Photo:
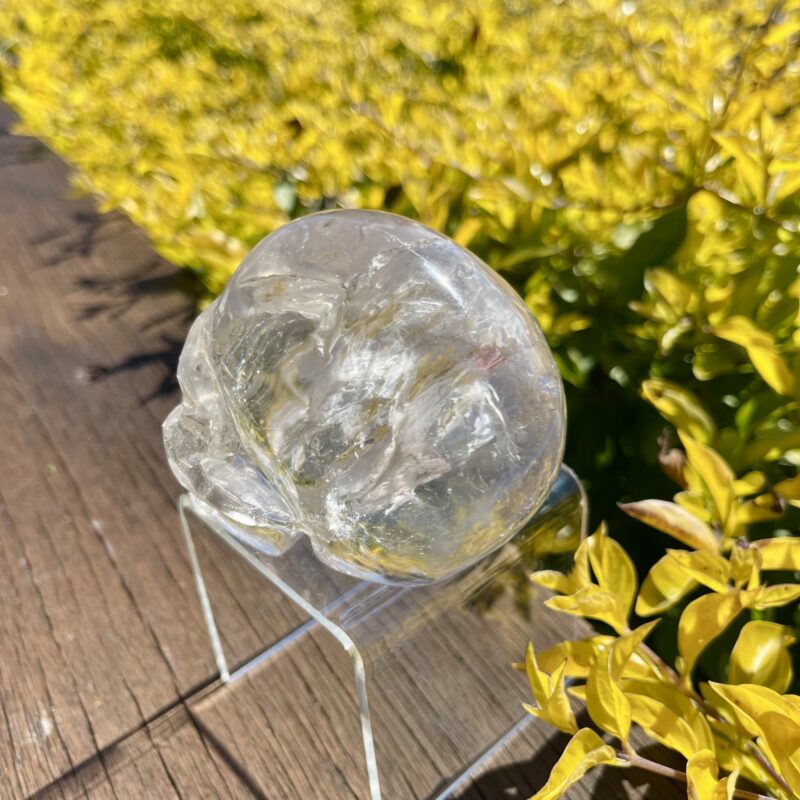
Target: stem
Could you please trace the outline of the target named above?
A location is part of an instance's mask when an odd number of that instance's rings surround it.
[[[747,743],[746,747],[763,768],[788,795],[792,796],[792,791],[781,775],[775,770],[770,762],[757,746],[751,741]]]
[[[724,723],[728,723],[692,686],[685,681],[682,681],[678,673],[659,656],[647,644],[640,644],[639,649],[643,650],[647,656],[668,678],[674,685],[677,688],[701,706],[706,715]]]
[[[674,685],[677,688],[700,706],[706,715],[721,723],[730,725],[729,721],[722,717],[718,711],[698,692],[693,688],[689,682],[681,679],[677,672],[664,661],[646,644],[640,644],[639,648],[645,652],[647,656],[668,678]]]
[[[644,643],[640,643],[638,649],[644,652],[649,660],[653,662],[676,686],[680,684],[680,679],[677,672],[662,659],[654,650]]]
[[[629,766],[641,768],[649,772],[663,776],[683,783],[687,783],[687,777],[685,773],[677,769],[671,768],[638,755],[639,754],[630,754],[618,751],[617,756],[622,762],[627,762]]]
[[[639,768],[683,783],[687,783],[687,777],[685,773],[650,760],[635,754],[630,754],[618,751],[617,756],[620,761],[625,762],[630,766]],[[775,800],[771,796],[759,794],[741,789],[734,789],[733,797],[742,800]]]

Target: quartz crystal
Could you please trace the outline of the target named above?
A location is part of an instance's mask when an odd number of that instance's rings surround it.
[[[272,554],[282,553],[305,533],[320,559],[346,573],[386,582],[428,582],[456,573],[504,543],[525,524],[545,498],[561,463],[565,426],[563,389],[553,357],[533,317],[511,288],[482,261],[446,237],[412,220],[379,211],[339,210],[302,217],[269,235],[245,258],[220,297],[201,313],[190,330],[177,370],[183,401],[164,422],[164,436],[170,465],[182,485],[236,535]]]

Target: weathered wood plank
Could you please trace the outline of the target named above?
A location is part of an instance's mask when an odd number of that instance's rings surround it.
[[[213,665],[174,505],[178,490],[164,462],[159,425],[176,396],[156,391],[174,375],[173,351],[184,335],[187,298],[175,289],[122,305],[121,284],[144,272],[150,282],[175,273],[156,260],[143,235],[121,218],[98,218],[89,200],[67,200],[65,166],[34,141],[0,134],[0,418],[0,548],[0,602],[8,612],[0,624],[2,650],[0,700],[5,716],[0,725],[0,798],[29,795],[144,722],[213,676]],[[273,613],[227,631],[240,639],[230,646],[251,653],[273,628],[292,624]],[[235,595],[227,593],[220,612],[236,607]],[[0,122],[6,131],[11,116],[5,110]],[[100,313],[86,314],[87,307],[101,307]]]

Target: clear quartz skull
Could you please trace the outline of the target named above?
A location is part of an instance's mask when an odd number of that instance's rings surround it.
[[[183,399],[163,424],[169,464],[180,482],[208,512],[222,518],[236,534],[269,553],[282,553],[302,534],[308,535],[319,558],[340,571],[378,581],[424,583],[454,574],[507,542],[541,506],[561,463],[565,431],[564,391],[550,350],[532,315],[511,288],[479,259],[443,235],[407,218],[381,212],[344,210],[315,214],[293,221],[262,240],[241,264],[221,296],[200,314],[190,331],[177,368]]]

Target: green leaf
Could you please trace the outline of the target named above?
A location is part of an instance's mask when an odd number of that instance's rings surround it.
[[[600,266],[610,282],[609,292],[625,303],[637,295],[644,280],[645,269],[660,266],[680,247],[686,236],[688,226],[687,205],[682,203],[679,207],[669,210],[658,218],[644,226],[642,231],[630,247],[619,255],[611,256],[602,260]]]
[[[692,373],[698,381],[709,381],[721,375],[729,374],[737,370],[738,364],[726,354],[716,349],[704,348],[696,348],[692,364]]]

